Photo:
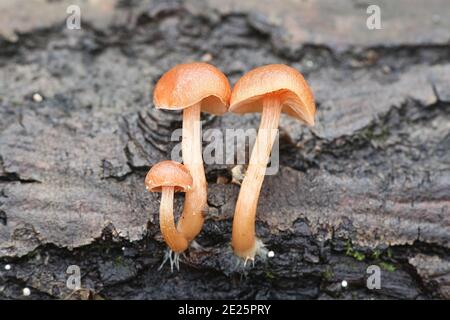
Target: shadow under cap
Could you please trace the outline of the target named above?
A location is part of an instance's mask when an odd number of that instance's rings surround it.
[[[240,114],[258,112],[262,112],[263,105],[262,100],[266,95],[277,95],[280,99],[282,106],[282,112],[287,114],[310,125],[314,125],[314,117],[316,110],[313,94],[301,73],[292,67],[280,64],[272,64],[253,69],[240,78],[235,85],[232,92],[229,111]]]
[[[165,73],[158,82],[154,90],[154,104],[157,109],[179,110],[184,109],[201,102],[201,111],[217,115],[221,115],[227,111],[231,94],[231,89],[227,78],[219,69],[212,65],[201,62],[196,62],[192,63],[181,64],[174,67]]]
[[[169,160],[165,160],[156,164],[151,168],[146,177],[145,182],[146,188],[151,192],[161,192],[163,187],[174,187],[174,192],[185,192],[192,188],[193,181],[191,175],[185,166],[177,162]]]

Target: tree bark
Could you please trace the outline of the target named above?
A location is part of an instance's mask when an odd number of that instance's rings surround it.
[[[64,29],[65,9],[70,1],[54,1],[17,7],[19,2],[7,0],[3,3],[0,36],[0,299],[19,297],[25,284],[31,288],[31,298],[59,299],[66,298],[178,298],[307,299],[398,298],[403,299],[450,298],[450,66],[448,18],[432,24],[434,11],[449,17],[447,1],[399,0],[384,9],[403,13],[401,17],[385,15],[384,29],[373,31],[346,21],[363,21],[360,10],[350,0],[331,10],[325,0],[307,4],[287,1],[268,9],[257,1],[235,1],[234,5],[213,1],[153,1],[107,6],[87,1],[79,30]],[[159,195],[145,191],[144,176],[153,163],[170,158],[179,145],[172,137],[182,128],[181,113],[155,110],[150,99],[154,83],[169,67],[188,60],[208,60],[226,73],[232,83],[254,66],[271,63],[285,63],[301,70],[311,86],[318,104],[317,125],[312,130],[283,115],[280,122],[280,168],[277,174],[264,179],[257,209],[256,234],[275,255],[265,261],[256,260],[246,279],[236,267],[230,247],[232,216],[239,191],[233,163],[206,165],[209,209],[202,232],[181,263],[180,273],[157,272],[166,249],[159,230]],[[220,118],[202,114],[205,135],[208,129],[258,129],[259,115],[226,115]],[[66,287],[67,266],[78,265],[83,273],[82,289],[74,293]],[[367,267],[375,264],[383,271],[380,291],[366,288]],[[175,212],[182,212],[183,195],[175,195]],[[418,24],[411,7],[423,17]],[[341,280],[349,281],[344,291]]]

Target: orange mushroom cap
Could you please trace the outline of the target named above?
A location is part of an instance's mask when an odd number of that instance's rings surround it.
[[[192,177],[191,175],[185,166],[177,162],[169,160],[167,160],[158,163],[151,168],[146,177],[145,182],[146,188],[151,192],[161,192],[162,187],[174,187],[174,192],[185,192],[191,188],[193,183]]]
[[[174,67],[164,74],[157,83],[154,91],[153,100],[156,107],[160,109],[181,110],[201,102],[201,110],[210,113],[220,115],[227,111],[231,94],[231,89],[227,77],[217,68],[210,64],[199,62],[181,64]]]
[[[310,125],[314,125],[314,117],[316,110],[313,94],[310,88],[301,73],[295,69],[286,65],[280,64],[273,64],[263,66],[253,69],[240,78],[235,85],[232,92],[229,111],[242,114],[262,111],[262,100],[266,94],[277,94],[280,98],[282,106],[283,104],[282,112],[300,120]]]

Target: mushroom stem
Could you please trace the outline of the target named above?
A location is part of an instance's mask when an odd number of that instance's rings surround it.
[[[177,230],[175,226],[173,209],[174,195],[174,187],[162,187],[162,194],[160,206],[160,228],[163,235],[165,241],[172,251],[178,253],[182,252],[187,249],[188,245],[187,241],[181,233]]]
[[[183,212],[178,224],[178,229],[184,236],[188,242],[192,241],[198,234],[202,228],[204,220],[203,211],[205,210],[207,201],[207,184],[203,164],[202,154],[201,127],[200,117],[201,107],[200,102],[183,110],[182,148],[183,163],[188,169],[193,179],[193,185],[191,189],[186,192]]]
[[[254,259],[258,246],[256,245],[255,226],[256,211],[260,192],[264,178],[266,168],[277,132],[282,106],[279,98],[275,95],[270,95],[263,99],[263,108],[259,130],[246,173],[241,187],[236,206],[233,223],[232,236],[232,244],[235,254],[244,259]]]

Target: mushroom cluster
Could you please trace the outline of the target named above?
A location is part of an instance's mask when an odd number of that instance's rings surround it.
[[[203,165],[200,112],[203,111],[218,115],[224,114],[227,110],[231,92],[230,86],[227,78],[218,68],[206,63],[189,63],[177,65],[164,74],[157,83],[154,92],[154,104],[157,109],[178,110],[183,110],[182,145],[182,152],[183,162],[193,177],[193,186],[186,194],[183,212],[178,225],[178,229],[185,237],[188,242],[192,241],[202,229],[204,218],[204,213],[207,208],[207,184]]]
[[[232,242],[234,253],[245,261],[254,259],[257,254],[261,254],[264,246],[255,234],[255,222],[259,195],[274,141],[276,137],[281,113],[285,113],[309,125],[314,125],[315,105],[313,95],[303,76],[295,69],[285,65],[278,64],[268,65],[256,68],[247,73],[238,80],[232,91],[226,76],[219,69],[209,64],[197,62],[177,65],[162,76],[154,88],[154,104],[157,109],[183,110],[182,145],[183,165],[173,161],[163,161],[153,166],[147,175],[145,183],[149,191],[162,193],[160,209],[160,227],[165,241],[170,249],[171,265],[175,264],[178,269],[178,255],[187,249],[189,245],[201,231],[207,206],[207,183],[203,163],[200,112],[208,112],[219,116],[229,111],[240,114],[254,112],[261,112],[261,121],[256,140],[238,198],[233,221]],[[173,212],[173,202],[174,192],[186,192],[182,214],[176,226]],[[176,256],[172,260],[172,251]]]

